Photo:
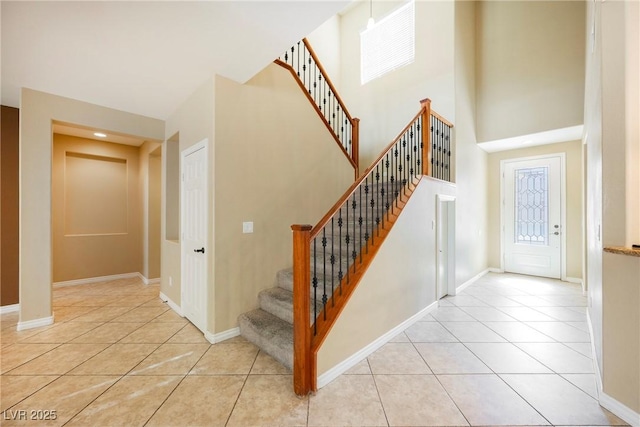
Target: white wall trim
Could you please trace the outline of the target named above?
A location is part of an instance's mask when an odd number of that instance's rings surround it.
[[[208,331],[204,334],[206,339],[212,344],[215,344],[240,335],[240,331],[239,326],[216,334],[212,334],[212,333]]]
[[[5,314],[14,312],[18,312],[20,309],[20,304],[11,304],[13,305],[0,306],[0,314]]]
[[[474,276],[456,288],[456,293],[460,293],[461,292],[472,284],[486,274],[492,270],[490,269],[485,269],[485,270]]]
[[[578,284],[582,285],[583,284],[583,280],[579,278],[571,277],[567,276],[564,280],[570,283]]]
[[[114,275],[102,276],[88,278],[57,282],[53,282],[53,287],[56,288],[70,286],[74,286],[94,283],[99,282],[131,278],[140,278],[144,281],[144,277],[138,272],[131,273],[119,274]]]
[[[317,387],[322,388],[377,350],[397,335],[415,323],[438,307],[438,300],[431,304],[400,324],[395,327],[374,341],[324,373],[317,378]]]
[[[145,285],[160,283],[161,279],[159,278],[149,279],[142,274],[141,273],[137,273],[138,277],[142,280]]]
[[[504,273],[504,270],[500,268],[495,268],[491,267],[487,269],[489,271],[487,272],[500,273],[500,274]]]
[[[589,311],[587,309],[587,323],[591,340],[592,361],[593,360],[598,398],[600,405],[632,426],[636,427],[640,426],[640,414],[625,405],[607,394],[603,390],[603,384],[601,371],[597,359],[592,322]]]
[[[623,420],[631,425],[636,427],[640,426],[640,413],[638,413],[602,391],[599,390],[599,401],[600,405],[610,411],[617,416]]]
[[[181,306],[177,304],[167,296],[163,293],[161,292],[160,291],[159,296],[162,301],[167,303],[171,309],[173,309],[176,313],[182,317],[184,317],[184,314],[182,313]]]
[[[51,316],[22,322],[18,322],[17,327],[17,331],[21,331],[50,325],[54,323],[54,315]]]

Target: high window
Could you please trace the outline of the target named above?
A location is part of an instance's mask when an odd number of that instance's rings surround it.
[[[370,28],[363,30],[360,35],[361,41],[361,83],[364,84],[394,70],[414,62],[415,56],[415,2],[411,0],[376,23]]]

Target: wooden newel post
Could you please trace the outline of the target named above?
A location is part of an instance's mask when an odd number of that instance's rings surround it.
[[[352,151],[351,155],[353,160],[355,164],[355,179],[359,179],[359,128],[360,118],[352,118]]]
[[[431,169],[432,165],[431,160],[431,111],[431,100],[427,98],[421,101],[422,111],[422,136],[423,146],[422,157],[423,161],[422,166],[422,175],[431,176]]]
[[[310,237],[311,225],[292,225],[293,235],[293,328],[294,362],[293,370],[294,388],[295,393],[300,396],[307,396],[311,390],[312,384],[311,374],[312,372],[311,357],[310,297]]]

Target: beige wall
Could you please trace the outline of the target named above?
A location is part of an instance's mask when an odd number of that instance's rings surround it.
[[[603,299],[603,360],[602,379],[604,392],[613,397],[637,413],[640,413],[640,257],[635,257],[606,253],[603,260],[605,267],[603,278],[605,288]]]
[[[329,78],[336,88],[339,94],[341,94],[340,51],[340,23],[341,19],[340,15],[334,15],[325,22],[319,27],[306,37],[319,59]]]
[[[488,208],[487,154],[477,146],[476,127],[476,100],[475,59],[477,54],[475,48],[476,2],[455,1],[455,55],[454,59],[455,69],[455,148],[454,153],[457,194],[458,194],[456,213],[456,284],[459,286],[483,271],[488,267],[487,255],[488,223]]]
[[[138,148],[64,135],[54,134],[53,139],[52,209],[53,215],[53,283],[78,279],[136,272],[142,271],[142,253],[141,238],[142,218],[140,208],[139,173],[139,161]]]
[[[317,356],[318,374],[321,375],[356,353],[398,325],[436,301],[436,262],[425,262],[425,260],[435,260],[436,232],[431,226],[432,221],[436,221],[436,194],[455,195],[455,186],[450,184],[424,177],[389,234],[320,349]]]
[[[587,51],[585,120],[587,180],[586,190],[587,204],[586,234],[587,238],[587,274],[589,294],[589,315],[594,333],[593,338],[598,366],[604,393],[637,413],[640,412],[640,371],[638,363],[640,351],[640,302],[638,286],[640,282],[640,264],[638,258],[602,253],[603,246],[622,246],[632,244],[637,212],[629,209],[636,204],[633,192],[638,190],[637,171],[628,171],[629,161],[637,152],[637,106],[639,101],[637,91],[638,73],[627,74],[629,70],[637,70],[638,31],[640,8],[637,2],[610,1],[587,3]]]
[[[566,202],[566,222],[565,226],[566,240],[566,276],[570,278],[582,279],[583,275],[582,270],[583,243],[582,232],[582,145],[581,140],[572,142],[553,144],[499,152],[489,154],[488,159],[488,216],[489,220],[488,239],[489,266],[493,268],[501,268],[500,256],[501,252],[500,231],[501,179],[500,175],[501,161],[506,160],[550,154],[564,153],[566,165],[566,184],[565,188]]]
[[[432,108],[454,123],[454,52],[454,2],[417,1],[415,5],[416,21],[416,31],[415,62],[391,72],[364,85],[360,81],[360,31],[365,28],[369,17],[369,2],[362,2],[340,18],[341,53],[340,59],[341,73],[339,90],[344,102],[352,115],[361,119],[360,130],[360,169],[365,170],[387,145],[391,142],[419,111],[421,98],[432,99]],[[394,1],[384,2],[376,1],[373,8],[374,19],[380,19],[404,3]]]
[[[338,199],[354,180],[353,169],[288,71],[276,65],[271,65],[242,86],[223,77],[216,77],[215,179],[216,183],[215,230],[215,332],[221,332],[237,326],[237,315],[258,306],[258,292],[273,285],[277,271],[292,266],[292,244],[290,226],[295,223],[315,224]],[[242,234],[242,221],[253,221],[254,234]]]
[[[51,317],[52,247],[51,179],[52,175],[52,120],[82,125],[99,129],[107,129],[120,133],[144,138],[161,140],[164,136],[164,123],[159,120],[107,108],[71,99],[23,88],[21,94],[20,157],[20,322]]]
[[[165,132],[166,142],[163,146],[162,156],[163,170],[162,194],[164,195],[162,206],[161,292],[180,307],[181,301],[181,290],[180,286],[181,262],[180,244],[179,240],[179,209],[180,205],[179,186],[180,173],[170,176],[166,173],[168,166],[179,170],[180,158],[180,152],[189,147],[205,139],[209,140],[209,214],[208,223],[212,224],[214,220],[213,210],[215,189],[213,161],[215,152],[213,148],[214,140],[214,79],[212,78],[203,83],[166,121]],[[213,289],[215,247],[213,243],[213,233],[207,241],[207,255],[209,283],[209,315],[213,315],[213,301],[215,297],[215,289]],[[172,222],[168,227],[167,223],[169,218]],[[210,320],[209,329],[214,325]],[[168,231],[173,235],[167,236]]]
[[[18,257],[19,251],[19,237],[18,233],[19,225],[19,110],[11,107],[2,106],[0,121],[1,126],[0,147],[0,170],[1,176],[0,185],[1,189],[0,208],[0,306],[12,305],[19,303],[19,261]]]
[[[161,213],[162,189],[161,185],[162,175],[162,167],[161,146],[150,152],[149,159],[148,188],[148,268],[147,278],[152,279],[160,278],[161,272]]]
[[[478,119],[477,123],[478,141],[483,142],[583,124],[585,45],[585,2],[577,1],[482,1],[477,4],[477,85],[478,90],[477,109]]]

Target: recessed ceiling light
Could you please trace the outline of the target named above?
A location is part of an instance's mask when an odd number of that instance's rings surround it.
[[[96,133],[95,131],[94,136],[103,138],[107,137],[107,135],[103,133],[97,132]]]

